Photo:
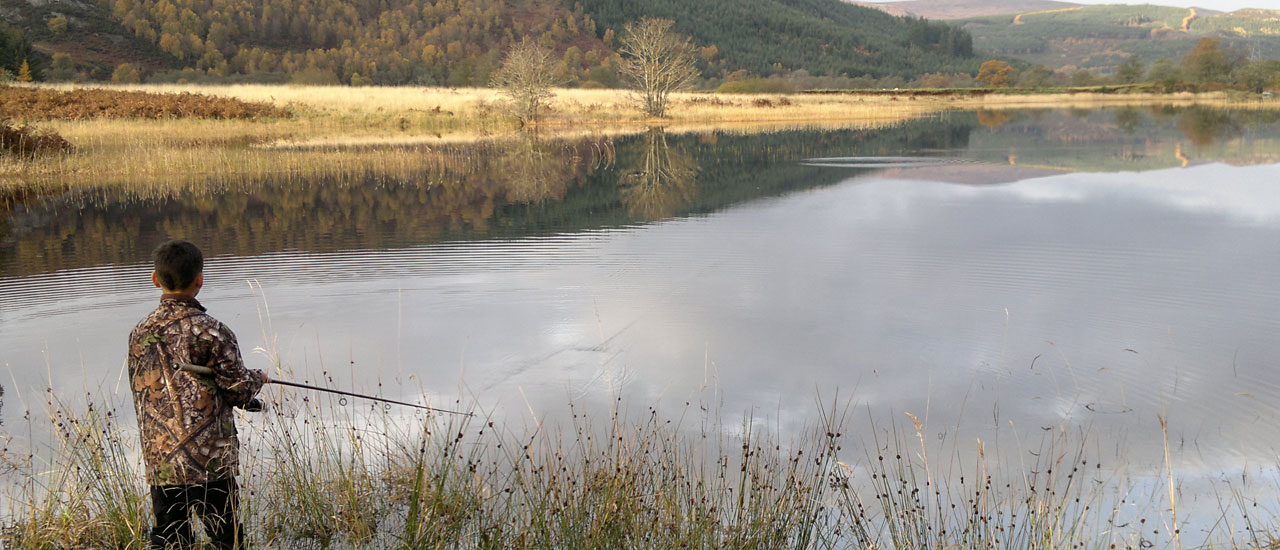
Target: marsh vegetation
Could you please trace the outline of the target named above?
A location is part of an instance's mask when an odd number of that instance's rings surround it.
[[[272,86],[123,86],[86,90],[69,85],[56,87],[0,87],[0,99],[11,98],[16,124],[34,124],[43,132],[63,138],[74,150],[69,154],[28,158],[0,157],[0,185],[39,184],[77,185],[81,182],[172,183],[227,177],[255,177],[271,173],[332,174],[385,168],[394,173],[417,158],[416,152],[442,145],[508,138],[520,134],[518,119],[509,115],[508,100],[498,89],[367,88]],[[971,95],[963,92],[935,94],[825,94],[787,95],[672,93],[666,119],[653,120],[636,108],[633,94],[618,90],[555,90],[552,98],[541,100],[536,133],[541,138],[631,135],[660,124],[669,133],[725,131],[757,132],[804,128],[876,128],[960,109],[1008,109],[1158,105],[1276,108],[1280,103],[1222,94],[1174,94]]]
[[[783,548],[1150,548],[1198,544],[1179,531],[1174,487],[1134,488],[1099,461],[1100,450],[1087,433],[1054,432],[1016,452],[1023,462],[1003,462],[980,441],[939,450],[924,440],[927,430],[913,414],[902,425],[868,426],[845,403],[815,404],[809,427],[787,432],[747,416],[740,425],[722,425],[714,405],[702,402],[668,414],[650,407],[631,407],[620,398],[600,414],[572,407],[565,421],[505,424],[490,417],[427,417],[323,399],[288,396],[274,401],[264,415],[240,415],[247,446],[242,475],[246,524],[255,547],[284,548]],[[29,421],[26,430],[53,430],[51,447],[26,452],[11,444],[4,454],[8,509],[1,533],[13,548],[138,547],[150,516],[127,412],[105,403],[68,411],[51,402],[47,421]],[[1234,546],[1268,547],[1276,518],[1249,502],[1237,486],[1224,488],[1220,521],[1206,537]]]

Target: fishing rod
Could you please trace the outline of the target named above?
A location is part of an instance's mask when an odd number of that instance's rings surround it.
[[[346,396],[371,400],[436,412],[468,416],[474,416],[474,413],[448,410],[374,396],[288,381],[282,380],[270,379],[268,383],[336,394]],[[179,370],[199,375],[215,375],[213,368],[187,363],[178,363],[174,365]]]

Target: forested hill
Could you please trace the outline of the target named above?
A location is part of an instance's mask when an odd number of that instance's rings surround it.
[[[52,63],[36,77],[51,79],[216,79],[368,84],[485,85],[510,44],[530,34],[555,52],[568,85],[617,85],[615,47],[626,23],[648,15],[676,20],[676,30],[692,37],[702,51],[704,76],[714,79],[742,69],[761,76],[803,68],[814,74],[893,75],[911,76],[931,72],[975,72],[971,37],[945,24],[901,18],[834,0],[378,0],[25,0],[5,3],[0,9]],[[129,70],[115,70],[127,62]]]
[[[979,61],[972,59],[972,42],[969,35],[944,24],[903,18],[836,0],[646,0],[642,2],[623,0],[579,0],[601,25],[615,29],[642,16],[660,17],[675,20],[675,30],[691,36],[701,44],[714,45],[730,68],[747,70],[763,75],[784,70],[804,69],[815,74],[858,76],[862,74],[911,76],[932,72],[974,72]]]
[[[40,56],[33,51],[30,44],[20,30],[11,27],[4,22],[0,22],[0,76],[6,77],[15,77],[19,74],[23,63],[28,62],[30,71],[33,63],[35,68],[39,67]]]
[[[1280,59],[1280,11],[1244,10],[1226,13],[1198,9],[1148,5],[1082,5],[1067,9],[978,17],[953,22],[971,33],[978,48],[993,55],[1019,57],[1035,64],[1042,64],[1052,69],[1112,71],[1132,55],[1147,65],[1160,58],[1183,59],[1204,37],[1213,38],[1255,59]]]
[[[1078,4],[1053,0],[901,0],[889,2],[868,2],[857,0],[848,0],[852,3],[869,7],[897,15],[908,15],[933,19],[959,19],[992,15],[1010,14],[1063,9],[1078,6]]]

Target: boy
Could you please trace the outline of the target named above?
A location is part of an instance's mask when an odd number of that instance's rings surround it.
[[[183,240],[170,240],[153,251],[154,269],[151,282],[163,291],[158,308],[139,323],[130,335],[128,365],[146,471],[157,523],[150,533],[150,543],[157,548],[187,548],[194,542],[189,518],[192,511],[199,513],[216,549],[244,548],[242,528],[236,517],[238,445],[232,407],[245,407],[268,380],[261,370],[246,370],[233,332],[208,314],[195,297],[204,283],[202,252],[193,244]],[[184,363],[213,368],[213,376],[201,376],[176,368]]]

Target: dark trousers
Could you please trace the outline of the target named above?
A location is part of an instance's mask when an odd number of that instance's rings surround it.
[[[238,505],[238,488],[234,478],[196,485],[176,486],[154,486],[150,488],[156,523],[150,534],[150,540],[153,547],[159,549],[190,548],[194,540],[190,519],[192,511],[198,514],[215,548],[222,550],[244,549],[243,530],[236,516]]]

